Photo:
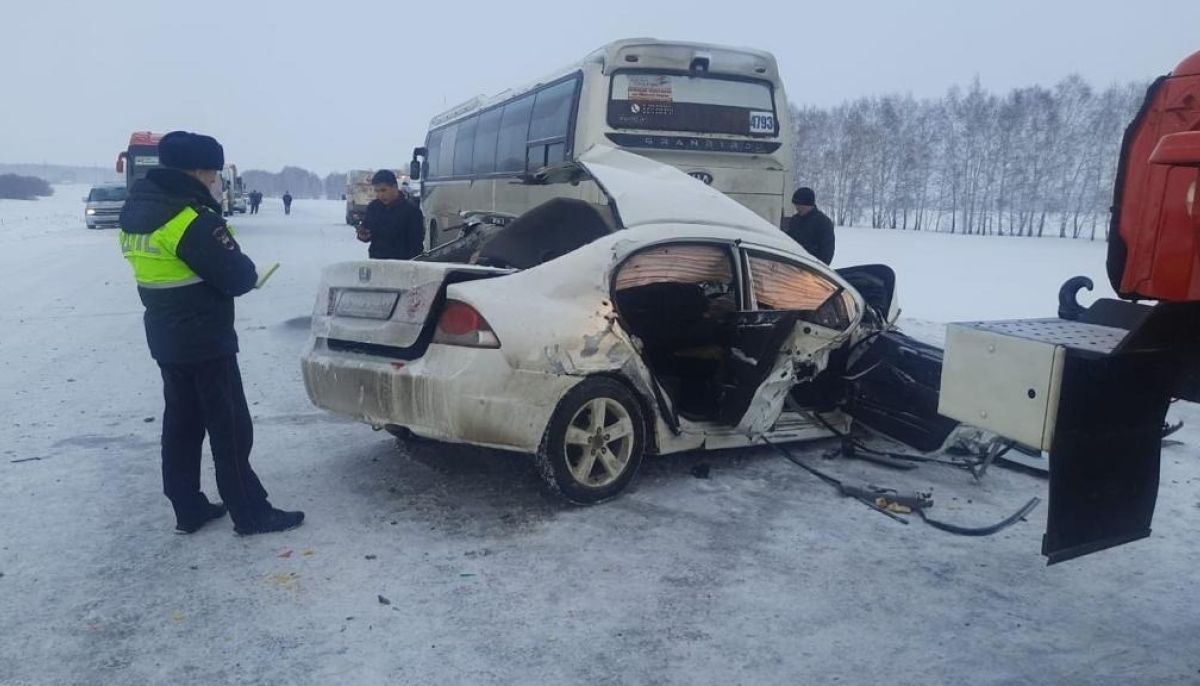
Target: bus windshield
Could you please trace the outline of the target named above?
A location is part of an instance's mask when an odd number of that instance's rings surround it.
[[[614,128],[770,137],[779,135],[772,88],[768,82],[683,74],[636,71],[626,71],[613,74],[608,107],[608,124]]]
[[[128,152],[128,168],[127,177],[130,183],[139,179],[144,178],[150,169],[160,166],[157,146],[131,146]]]

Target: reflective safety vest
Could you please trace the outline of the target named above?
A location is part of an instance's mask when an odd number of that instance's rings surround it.
[[[132,266],[135,278],[140,287],[154,289],[175,288],[199,283],[203,281],[176,253],[177,247],[189,225],[198,217],[197,210],[187,206],[160,228],[149,234],[137,234],[120,231],[119,241],[124,256]]]

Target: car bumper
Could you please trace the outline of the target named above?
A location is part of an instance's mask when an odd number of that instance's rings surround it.
[[[330,350],[323,338],[311,341],[301,360],[306,391],[314,405],[374,426],[399,425],[424,438],[535,453],[559,399],[582,378],[513,368],[500,350],[431,345],[422,359],[403,361],[363,354]]]
[[[119,224],[119,215],[90,215],[85,217],[85,222],[88,228],[104,228],[117,227]]]

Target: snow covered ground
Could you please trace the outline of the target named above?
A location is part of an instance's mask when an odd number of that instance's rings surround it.
[[[1179,403],[1172,413],[1190,422],[1165,452],[1155,534],[1150,539],[1048,569],[1038,552],[1046,508],[998,536],[979,540],[952,537],[915,521],[906,527],[836,495],[813,477],[762,449],[649,460],[634,491],[604,506],[571,509],[543,496],[533,468],[520,456],[434,444],[402,448],[388,436],[316,411],[305,398],[297,364],[321,265],[366,254],[342,219],[341,203],[298,200],[290,217],[270,198],[259,215],[237,219],[239,241],[262,264],[277,260],[284,265],[266,288],[239,301],[242,367],[258,428],[254,462],[276,505],[308,511],[304,527],[284,534],[237,539],[226,519],[190,537],[178,537],[158,479],[160,380],[144,346],[140,303],[111,231],[88,232],[81,218],[83,188],[67,187],[39,202],[0,201],[0,671],[0,684],[315,684],[402,683],[797,684],[814,683],[1131,684],[1200,683],[1200,454],[1200,411]],[[905,315],[923,321],[1053,315],[1058,283],[1081,272],[1103,284],[1103,244],[839,229],[837,263],[885,262],[897,267]],[[1047,489],[1041,479],[997,468],[980,484],[961,471],[933,466],[901,475],[856,462],[823,462],[832,471],[899,487],[933,489],[940,517],[965,524],[992,523]],[[205,466],[206,492],[216,497],[210,466]],[[692,475],[698,465],[711,466],[709,479]],[[816,461],[828,445],[803,450]]]

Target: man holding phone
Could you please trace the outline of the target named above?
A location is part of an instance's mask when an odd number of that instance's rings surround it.
[[[369,245],[369,258],[374,259],[410,259],[424,252],[424,220],[421,210],[405,199],[399,188],[397,177],[394,172],[384,169],[375,173],[371,181],[377,198],[367,206],[364,218],[357,228],[357,239]]]

